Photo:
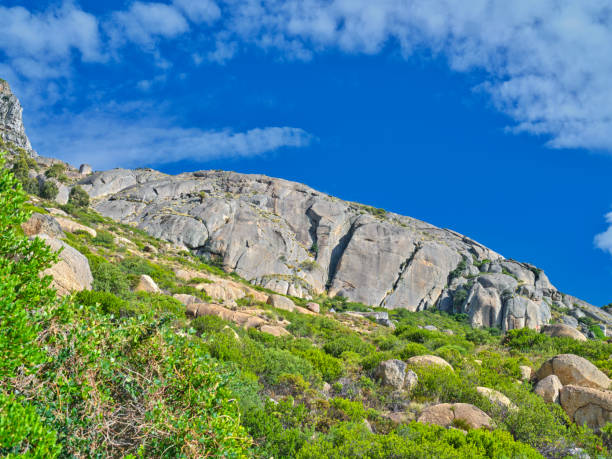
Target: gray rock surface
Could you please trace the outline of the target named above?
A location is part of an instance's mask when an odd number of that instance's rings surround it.
[[[0,79],[0,137],[5,141],[13,143],[16,146],[24,149],[33,154],[31,145],[25,131],[22,119],[22,108],[20,102],[12,92],[7,82]]]
[[[397,390],[404,388],[407,364],[401,360],[391,359],[380,363],[375,370],[375,377],[379,380],[382,385],[391,387]]]
[[[44,233],[39,236],[54,251],[60,251],[58,262],[50,268],[44,271],[44,275],[50,275],[53,279],[52,286],[57,289],[58,294],[65,295],[75,291],[87,290],[91,289],[93,278],[87,258],[71,246],[60,240],[49,236]]]
[[[559,403],[559,393],[563,386],[561,382],[557,376],[552,374],[542,379],[536,384],[534,388],[534,392],[542,397],[546,402],[551,403]]]
[[[94,207],[104,215],[124,223],[135,224],[149,233],[204,256],[221,261],[226,270],[236,272],[253,283],[281,293],[306,298],[322,293],[389,309],[401,308],[416,311],[438,306],[445,311],[469,314],[473,326],[512,328],[530,327],[538,329],[550,320],[553,295],[560,301],[566,297],[556,290],[542,271],[530,265],[505,258],[472,240],[451,230],[437,228],[419,220],[391,213],[377,212],[366,206],[337,199],[301,184],[259,175],[249,175],[220,171],[202,171],[171,176],[147,169],[133,170],[116,169],[92,174],[79,182],[94,200]],[[589,309],[593,313],[612,325],[612,316]]]

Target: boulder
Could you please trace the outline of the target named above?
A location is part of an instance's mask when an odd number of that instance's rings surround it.
[[[397,390],[403,389],[405,382],[407,364],[401,360],[391,359],[392,360],[382,361],[375,370],[375,377],[380,381],[383,386],[389,386]]]
[[[92,173],[93,171],[91,166],[87,164],[81,164],[79,168],[79,173],[83,175],[88,175]]]
[[[536,384],[534,388],[534,392],[542,397],[546,402],[551,403],[559,403],[559,392],[563,386],[561,382],[557,376],[552,374],[542,379]]]
[[[584,387],[573,385],[566,385],[560,391],[560,401],[561,405],[570,418],[578,425],[586,425],[591,428],[596,430],[601,428],[609,422],[612,422],[612,391],[606,390],[601,390],[588,387]]]
[[[284,296],[276,294],[271,294],[268,298],[266,303],[276,308],[292,312],[295,311],[296,307],[295,303],[290,299]]]
[[[206,292],[206,294],[212,298],[223,301],[240,299],[246,295],[243,289],[229,282],[216,282],[212,283],[204,283],[196,285],[197,288]]]
[[[59,224],[63,231],[73,233],[77,231],[82,231],[88,233],[92,237],[96,237],[97,233],[95,229],[91,228],[64,217],[57,216],[55,218]]]
[[[423,410],[417,420],[419,422],[429,424],[435,424],[444,427],[453,427],[462,428],[466,426],[473,429],[483,428],[492,429],[494,426],[493,420],[484,412],[478,408],[470,404],[462,403],[443,403],[427,407]]]
[[[433,325],[425,325],[423,328],[426,330],[431,331],[435,331],[439,330]]]
[[[521,375],[521,380],[526,381],[530,380],[532,376],[533,371],[530,366],[522,365],[519,368]]]
[[[280,326],[262,325],[259,329],[261,332],[270,334],[276,337],[287,336],[291,334],[287,331],[287,330]]]
[[[422,355],[418,356],[414,356],[409,359],[405,362],[411,365],[422,366],[439,366],[446,367],[453,370],[452,366],[445,360],[440,357],[432,355]]]
[[[307,302],[307,308],[311,311],[318,314],[319,312],[320,314],[320,305],[317,303],[313,302],[309,302],[308,304]]]
[[[203,303],[191,303],[186,306],[186,312],[194,317],[199,317],[205,315],[213,315],[232,322],[245,328],[260,328],[267,324],[265,320],[253,314],[237,311],[233,311],[222,306],[213,304]]]
[[[75,249],[61,240],[43,234],[38,236],[54,251],[61,250],[58,263],[44,271],[43,274],[52,276],[53,279],[52,286],[57,289],[58,295],[65,295],[75,291],[87,290],[91,289],[93,278],[87,258]]]
[[[610,379],[594,365],[587,360],[579,356],[571,354],[560,354],[545,362],[536,373],[536,379],[539,381],[552,374],[557,375],[562,385],[574,385],[599,389],[608,389],[610,386]]]
[[[193,295],[185,294],[174,294],[173,297],[186,306],[193,303],[198,303],[202,301],[197,297]]]
[[[488,399],[493,403],[508,411],[515,411],[519,408],[506,396],[500,392],[496,390],[490,388],[484,387],[477,387],[476,389],[479,394]]]
[[[584,335],[574,328],[568,325],[564,324],[551,324],[542,326],[541,332],[549,336],[554,337],[568,337],[580,341],[587,341],[587,339]]]
[[[140,278],[139,282],[134,291],[140,292],[139,291],[151,293],[161,293],[161,290],[150,276],[143,274]]]
[[[49,215],[37,213],[33,213],[28,221],[22,224],[22,228],[26,236],[35,236],[41,234],[45,234],[54,238],[61,238],[66,237],[56,219]]]

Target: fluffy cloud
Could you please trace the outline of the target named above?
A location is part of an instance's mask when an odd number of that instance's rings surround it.
[[[599,234],[595,236],[594,242],[596,247],[600,249],[609,252],[612,256],[612,211],[606,215],[606,222],[610,225],[606,231]]]
[[[62,77],[68,72],[71,56],[75,50],[83,61],[90,62],[104,60],[100,51],[101,45],[97,19],[69,2],[58,8],[53,8],[38,14],[34,14],[21,7],[8,8],[0,6],[0,15],[2,22],[0,29],[0,55],[4,54],[6,63],[11,69],[13,73],[36,80]]]
[[[75,115],[71,114],[38,120],[27,132],[40,154],[59,157],[75,165],[86,162],[99,169],[118,167],[133,167],[147,165],[156,165],[184,160],[204,161],[222,158],[258,156],[285,147],[300,147],[308,145],[313,137],[301,129],[289,127],[268,127],[251,129],[244,132],[236,132],[230,129],[216,130],[206,130],[195,128],[185,128],[174,125],[166,119],[152,117],[150,107],[142,107],[138,104],[110,105],[104,108]],[[127,122],[126,116],[128,112],[133,117],[135,113],[138,119]]]

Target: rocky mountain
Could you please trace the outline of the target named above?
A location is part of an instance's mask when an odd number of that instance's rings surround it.
[[[150,169],[119,169],[90,173],[90,167],[82,166],[79,172],[69,168],[71,184],[77,183],[92,197],[93,207],[104,216],[139,227],[154,236],[220,262],[225,270],[235,272],[252,283],[285,294],[305,298],[324,293],[377,307],[415,311],[438,308],[448,312],[468,314],[472,326],[510,329],[527,327],[537,329],[553,320],[590,332],[579,320],[585,317],[600,323],[604,331],[612,322],[612,316],[598,308],[557,290],[540,268],[505,257],[469,238],[451,230],[439,228],[422,221],[360,204],[344,201],[301,184],[262,175],[249,175],[223,171],[197,171],[172,176]],[[23,148],[30,148],[21,120],[21,106],[4,83],[0,101],[1,131],[6,139]],[[59,184],[62,203],[67,200],[70,185]],[[38,156],[40,162],[49,165],[50,161]]]
[[[4,80],[0,79],[0,138],[28,151],[32,150],[30,143],[25,131],[22,120],[22,108],[20,102],[12,92],[8,83]]]

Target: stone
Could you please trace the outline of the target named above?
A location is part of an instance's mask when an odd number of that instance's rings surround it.
[[[545,325],[541,328],[541,333],[545,334],[552,337],[568,337],[580,341],[587,341],[587,339],[584,335],[574,328],[568,325],[562,324],[551,324]]]
[[[454,333],[453,330],[449,329],[445,329],[441,331],[446,334],[451,336],[455,334]]]
[[[62,250],[59,254],[59,261],[54,265],[43,272],[44,275],[49,275],[53,278],[52,287],[56,288],[59,295],[65,295],[75,291],[90,290],[93,280],[93,278],[87,258],[71,246],[60,240],[44,234],[39,236],[54,251]]]
[[[440,357],[432,355],[421,355],[419,356],[414,356],[410,358],[406,361],[409,365],[424,366],[439,366],[446,367],[453,370],[452,366],[445,360]]]
[[[597,430],[605,426],[608,422],[612,422],[612,391],[572,385],[566,385],[560,391],[560,401],[561,405],[572,421],[579,425],[587,425],[589,428]]]
[[[67,217],[68,215],[67,213],[60,209],[55,208],[51,207],[46,208],[46,209],[51,215],[58,216]]]
[[[140,278],[139,282],[134,291],[139,291],[151,293],[161,293],[161,290],[150,276],[143,274]]]
[[[272,335],[276,337],[289,336],[290,336],[290,333],[284,328],[279,326],[263,325],[262,325],[259,330],[264,333],[267,333]]]
[[[502,408],[509,411],[517,411],[518,407],[505,395],[498,391],[490,388],[484,387],[477,387],[476,389],[479,394],[488,399]]]
[[[193,295],[185,294],[174,294],[173,297],[186,306],[191,304],[194,303],[198,303],[202,301],[197,297]]]
[[[395,359],[390,359],[392,360],[382,361],[377,367],[374,373],[376,378],[385,386],[389,386],[397,390],[403,389],[405,381],[406,369],[407,366],[405,362]]]
[[[578,319],[574,317],[569,315],[563,315],[561,318],[561,322],[564,324],[574,328],[577,328],[579,325]]]
[[[198,302],[187,304],[186,309],[188,314],[194,317],[198,317],[206,315],[213,315],[232,322],[245,328],[260,328],[265,325],[268,325],[265,320],[252,313],[248,313],[239,311],[233,311],[224,307],[219,305]]]
[[[295,311],[296,307],[295,303],[290,299],[281,295],[274,294],[269,296],[266,303],[276,308],[292,312]]]
[[[95,229],[89,227],[81,224],[65,217],[57,216],[55,218],[59,224],[63,231],[73,233],[77,231],[82,231],[88,233],[92,237],[96,237],[97,233]]]
[[[81,164],[79,168],[79,173],[83,175],[88,175],[92,173],[93,171],[91,166],[87,164]]]
[[[562,385],[574,385],[599,389],[608,389],[610,386],[610,379],[591,362],[579,356],[571,354],[560,354],[546,361],[536,373],[536,379],[539,381],[552,374],[557,375]]]
[[[542,397],[546,402],[551,403],[559,403],[559,393],[563,385],[557,376],[552,374],[542,379],[536,384],[534,388],[534,392]]]
[[[530,366],[522,365],[519,368],[521,375],[521,380],[525,381],[529,381],[531,379],[533,371]]]
[[[427,407],[423,410],[417,420],[418,422],[428,424],[435,424],[444,427],[452,427],[463,428],[465,425],[472,429],[484,428],[489,429],[493,429],[494,425],[493,420],[484,412],[478,408],[470,404],[462,403],[443,403]]]
[[[313,302],[309,302],[308,304],[307,302],[307,308],[311,311],[318,314],[320,311],[320,305],[317,303]]]
[[[53,216],[37,213],[32,213],[30,219],[21,225],[26,236],[35,236],[41,234],[45,234],[54,238],[62,238],[66,236],[56,218],[51,217]]]
[[[416,387],[418,383],[418,375],[412,370],[407,370],[405,374],[404,383],[404,389],[408,391],[410,391]]]
[[[432,325],[425,325],[423,328],[426,330],[432,331],[436,331],[438,330],[437,327],[436,327]]]

